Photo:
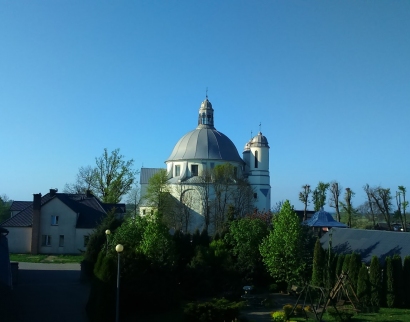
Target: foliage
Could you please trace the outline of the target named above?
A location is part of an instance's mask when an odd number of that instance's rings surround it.
[[[189,303],[185,305],[184,311],[184,315],[185,321],[190,322],[216,322],[233,321],[240,316],[240,310],[243,306],[243,302],[231,302],[223,298],[219,299],[212,299],[211,301],[202,303]]]
[[[6,196],[8,195],[1,195],[0,198],[0,223],[1,223],[7,219],[10,218],[10,208],[12,201]]]
[[[329,187],[329,183],[327,183],[319,182],[317,186],[313,192],[312,193],[312,201],[314,205],[314,211],[318,211],[322,208],[323,208],[326,203],[326,193]]]
[[[357,296],[361,303],[366,306],[370,305],[370,287],[369,274],[366,266],[363,264],[359,271],[357,286]]]
[[[304,261],[302,250],[304,246],[303,243],[304,239],[303,232],[299,219],[288,200],[284,204],[279,214],[274,217],[273,224],[274,228],[270,232],[268,236],[264,238],[259,248],[265,265],[271,276],[279,282],[286,282],[289,284],[297,284],[301,281],[301,277],[306,265]]]
[[[361,255],[357,253],[352,253],[350,257],[349,266],[349,278],[352,284],[354,290],[358,289],[357,288],[358,277],[360,269],[362,265],[361,259]]]
[[[389,308],[391,308],[394,306],[395,302],[394,281],[394,271],[392,259],[389,255],[387,258],[386,256],[385,262],[386,268],[385,266],[386,274],[386,303]]]
[[[171,194],[170,186],[168,182],[168,178],[167,173],[165,169],[161,169],[161,170],[154,174],[149,180],[147,189],[146,193],[143,197],[146,201],[149,206],[155,208],[158,214],[161,219],[166,213],[169,217],[174,210],[175,205],[174,200]]]
[[[404,295],[403,274],[402,259],[400,255],[396,254],[392,257],[393,270],[394,278],[394,290],[395,296],[394,307],[398,308],[403,306]]]
[[[292,311],[293,307],[293,305],[291,304],[287,304],[283,306],[283,311],[285,314],[286,321],[287,320],[289,320],[291,311]]]
[[[99,252],[101,251],[106,244],[107,240],[106,231],[108,229],[112,232],[121,225],[121,221],[116,218],[113,211],[110,211],[89,237],[89,239],[86,250],[83,264],[85,268],[85,273],[89,276],[91,276],[93,271],[94,265],[96,263]]]
[[[354,215],[357,211],[352,205],[351,199],[352,199],[355,194],[350,188],[345,188],[344,202],[339,202],[342,207],[343,213],[344,211],[347,215],[347,224],[351,229],[352,225],[352,219]]]
[[[281,311],[276,311],[271,314],[272,320],[272,321],[277,322],[286,322],[287,320],[285,312]]]
[[[132,169],[134,161],[132,159],[127,161],[125,160],[123,155],[120,154],[120,149],[115,149],[109,154],[108,150],[105,147],[103,154],[99,157],[95,159],[95,166],[80,167],[76,182],[72,184],[66,184],[65,188],[65,192],[72,193],[84,193],[89,190],[104,202],[109,203],[119,203],[123,197],[130,191],[135,181],[135,177],[138,172]]]
[[[370,273],[369,280],[370,284],[370,288],[371,306],[379,308],[382,302],[382,274],[379,260],[377,256],[373,256],[371,261],[370,268]]]
[[[339,277],[342,272],[343,265],[344,261],[345,255],[341,254],[339,254],[337,259],[336,274],[336,278]]]
[[[403,270],[403,278],[404,296],[404,305],[406,308],[410,308],[410,256],[406,256],[404,259]]]
[[[306,184],[307,185],[302,186],[303,191],[299,192],[299,201],[301,201],[304,205],[304,212],[303,221],[307,220],[307,214],[306,216],[307,208],[307,207],[309,203],[309,197],[311,192],[310,185]]]
[[[224,239],[232,248],[232,252],[237,259],[237,266],[240,271],[248,271],[252,272],[261,262],[261,256],[258,248],[262,240],[268,233],[268,228],[265,222],[260,219],[252,219],[248,217],[247,218],[239,219],[231,222],[229,230]]]
[[[349,273],[350,264],[351,254],[346,254],[344,257],[342,268],[342,272],[347,273]]]
[[[324,273],[326,264],[325,261],[325,254],[319,239],[317,239],[315,245],[313,259],[313,267],[312,278],[311,283],[316,286],[324,286]]]

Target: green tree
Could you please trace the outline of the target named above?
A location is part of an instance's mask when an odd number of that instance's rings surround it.
[[[370,272],[369,280],[370,282],[370,298],[372,306],[378,308],[381,306],[382,300],[382,273],[379,260],[377,256],[373,256],[371,262],[369,270]]]
[[[357,296],[360,301],[363,305],[368,306],[370,303],[370,287],[369,274],[366,265],[363,264],[359,271],[358,277],[357,288]]]
[[[403,272],[402,259],[400,255],[396,254],[392,257],[393,270],[394,278],[393,277],[394,283],[394,287],[395,299],[394,306],[397,307],[402,307],[404,303],[403,304],[404,296],[404,291],[403,286],[404,288],[403,279]]]
[[[0,223],[9,218],[10,218],[10,208],[12,201],[7,197],[8,196],[4,194],[0,196]]]
[[[386,302],[388,307],[390,308],[394,307],[395,301],[395,292],[394,288],[395,284],[394,279],[394,270],[392,258],[389,255],[385,260],[386,281]]]
[[[410,256],[406,256],[404,259],[403,268],[403,279],[404,297],[404,305],[406,308],[410,308]]]
[[[352,253],[350,258],[349,265],[349,278],[352,284],[354,290],[355,289],[356,291],[357,287],[358,277],[360,269],[362,265],[361,259],[361,255],[357,253]]]
[[[342,268],[342,272],[347,273],[349,273],[350,264],[351,254],[346,254],[344,257]]]
[[[248,217],[233,221],[230,225],[229,230],[224,239],[232,248],[232,252],[237,259],[237,266],[240,271],[248,271],[252,272],[261,262],[261,256],[259,250],[259,245],[268,233],[268,228],[266,223],[260,219],[253,219]]]
[[[311,283],[316,286],[324,286],[324,274],[326,266],[325,259],[325,253],[322,247],[319,239],[317,239],[314,250],[313,261],[313,266],[312,279]]]
[[[319,182],[312,194],[312,201],[314,205],[314,211],[318,211],[322,209],[326,203],[326,193],[329,187],[329,183],[327,183]]]
[[[352,227],[352,220],[353,216],[356,212],[356,210],[357,209],[353,208],[351,200],[352,198],[355,194],[350,188],[345,188],[344,202],[340,202],[342,209],[347,215],[347,225],[350,227]]]
[[[304,238],[302,228],[299,219],[289,201],[285,200],[281,210],[273,219],[273,227],[268,236],[264,238],[259,248],[262,256],[262,259],[269,273],[279,282],[286,282],[289,284],[301,282],[301,281],[306,264],[304,260],[302,251]]]
[[[169,218],[172,214],[175,208],[175,199],[172,197],[170,187],[168,180],[166,169],[162,169],[156,173],[149,179],[146,193],[143,198],[147,201],[147,204],[151,207],[155,208],[158,214],[161,219],[165,214]]]
[[[344,256],[343,254],[339,254],[338,256],[336,270],[336,278],[338,278],[342,272],[342,269],[344,261]]]
[[[65,192],[72,193],[84,193],[89,190],[104,202],[109,203],[119,203],[123,197],[130,191],[135,181],[135,177],[138,172],[133,169],[133,159],[126,161],[124,156],[120,154],[120,149],[115,149],[110,154],[105,147],[103,154],[99,157],[95,158],[95,166],[80,167],[76,182],[72,184],[66,184],[65,188]]]
[[[303,221],[306,221],[307,219],[307,208],[309,201],[309,197],[311,192],[310,185],[306,184],[307,185],[302,186],[303,191],[299,192],[299,199],[304,205],[304,210]]]

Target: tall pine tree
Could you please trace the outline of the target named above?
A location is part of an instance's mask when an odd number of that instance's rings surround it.
[[[316,240],[314,251],[313,266],[312,279],[311,283],[316,286],[323,286],[324,284],[324,272],[326,264],[325,261],[325,254],[319,239]]]
[[[385,265],[386,277],[385,282],[386,280],[386,303],[389,308],[395,307],[394,306],[395,302],[394,281],[394,271],[392,258],[388,256],[385,260]]]
[[[359,271],[358,277],[357,288],[357,296],[362,305],[367,306],[369,306],[370,302],[370,289],[369,274],[367,268],[363,263],[362,266]]]
[[[410,256],[406,256],[404,259],[403,270],[403,277],[404,295],[404,305],[406,308],[410,308]]]

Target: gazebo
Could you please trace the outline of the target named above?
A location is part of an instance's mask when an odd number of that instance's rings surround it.
[[[313,230],[317,231],[320,233],[322,231],[327,231],[332,228],[334,227],[341,228],[349,228],[346,224],[336,221],[331,214],[327,212],[322,209],[314,214],[311,218],[303,222],[303,224],[313,228]]]

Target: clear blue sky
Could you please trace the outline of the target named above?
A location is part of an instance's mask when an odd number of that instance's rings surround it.
[[[50,187],[63,190],[65,183],[74,181],[79,167],[93,164],[104,148],[119,148],[126,159],[135,159],[135,167],[162,167],[180,137],[196,127],[198,110],[207,90],[215,111],[215,127],[234,142],[240,154],[251,133],[256,134],[262,121],[262,132],[269,139],[272,203],[288,198],[298,208],[302,208],[297,195],[304,183],[314,187],[320,181],[338,180],[343,187],[349,187],[357,193],[353,201],[356,206],[364,201],[363,185],[367,183],[391,188],[394,193],[399,185],[410,187],[409,155],[410,121],[410,1],[404,1],[86,1],[0,1],[0,130],[1,146],[0,169],[0,192],[15,200],[32,200],[32,193],[46,193]]]

